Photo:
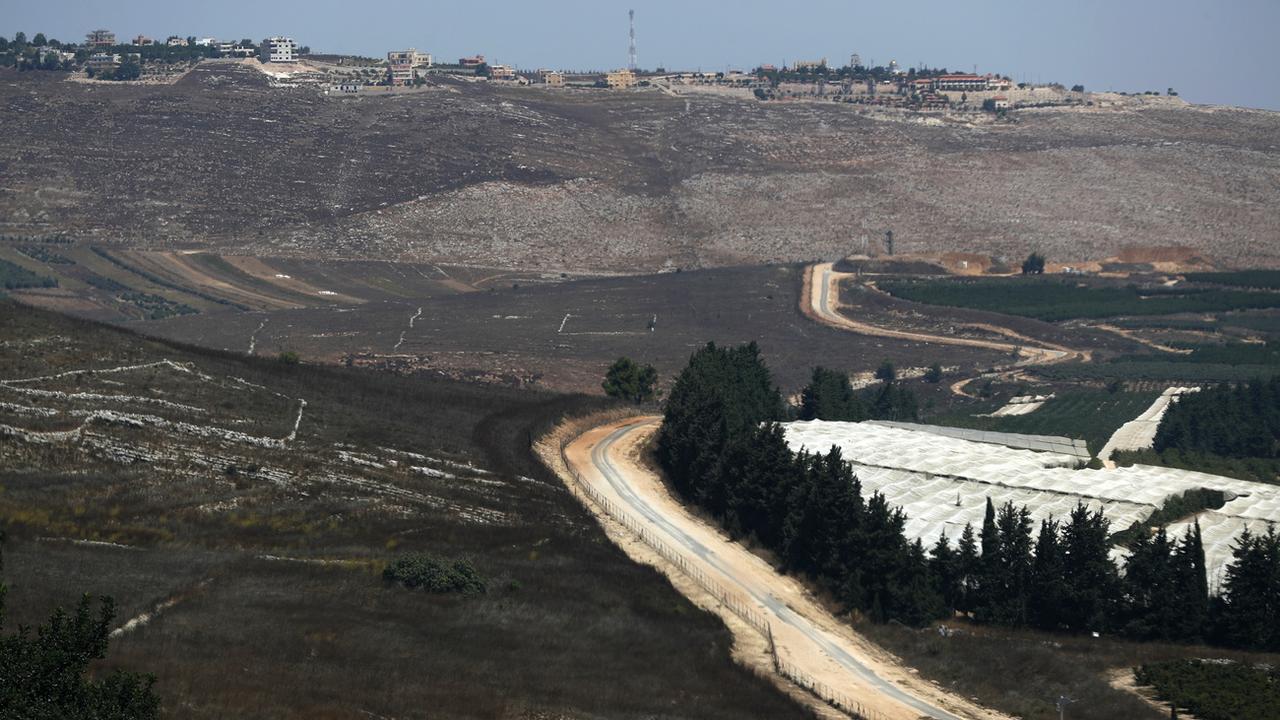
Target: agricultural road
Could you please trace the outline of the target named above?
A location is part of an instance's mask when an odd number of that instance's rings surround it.
[[[625,515],[633,530],[642,530],[647,543],[664,545],[680,559],[670,571],[697,575],[721,587],[767,623],[773,639],[777,660],[792,678],[803,676],[850,701],[867,718],[877,720],[916,720],[923,717],[940,720],[991,719],[1004,717],[940,689],[920,678],[887,653],[855,633],[850,626],[832,616],[796,580],[780,574],[764,560],[726,536],[722,531],[690,513],[669,491],[661,479],[642,459],[642,449],[658,428],[660,418],[642,417],[606,424],[583,433],[564,448],[565,463],[596,499],[592,509],[602,513],[607,501],[611,516]]]
[[[1033,339],[1003,327],[987,324],[970,324],[976,328],[1008,337],[1016,343],[891,329],[855,320],[837,312],[839,304],[839,281],[850,274],[835,272],[832,263],[818,263],[805,270],[807,292],[802,293],[802,313],[823,324],[867,335],[941,344],[977,347],[1011,353],[1018,350],[1022,357],[1013,367],[1061,362],[1079,359],[1089,360],[1089,353],[1072,350],[1062,346]]]

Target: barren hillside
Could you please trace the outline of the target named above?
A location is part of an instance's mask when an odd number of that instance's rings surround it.
[[[1064,261],[1108,256],[1129,245],[1190,245],[1229,265],[1280,265],[1280,113],[1186,107],[1172,101],[1127,109],[1019,111],[1009,123],[975,125],[871,118],[844,104],[758,103],[706,96],[679,98],[648,91],[617,93],[451,85],[400,97],[325,98],[312,89],[269,88],[263,75],[241,65],[206,63],[173,86],[108,87],[65,82],[48,73],[0,73],[5,132],[0,135],[0,233],[24,235],[59,233],[144,247],[211,247],[259,254],[414,260],[524,268],[637,271],[838,256],[892,229],[901,252],[978,251],[1017,257],[1035,248]]]

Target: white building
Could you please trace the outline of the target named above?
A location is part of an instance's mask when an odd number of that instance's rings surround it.
[[[209,37],[203,38],[198,38],[195,43],[198,46],[212,46],[219,45],[219,43],[215,38]]]
[[[171,47],[178,47],[187,46],[188,44],[187,39],[177,36],[169,36],[166,40],[166,44]]]
[[[122,61],[121,55],[112,53],[103,53],[99,52],[91,55],[86,61],[85,66],[96,71],[104,69],[114,68],[120,65]]]
[[[260,59],[264,62],[297,62],[297,44],[292,38],[277,36],[263,40],[259,52]]]

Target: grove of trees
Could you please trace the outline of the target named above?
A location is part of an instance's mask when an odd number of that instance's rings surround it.
[[[785,415],[782,399],[754,343],[729,349],[710,344],[695,352],[673,387],[657,438],[656,457],[675,490],[719,519],[732,536],[749,536],[775,553],[781,568],[810,578],[849,609],[864,612],[872,618],[920,625],[958,611],[984,623],[1059,631],[1095,631],[1125,634],[1135,638],[1195,642],[1208,641],[1263,650],[1280,650],[1280,542],[1275,533],[1241,537],[1217,598],[1209,595],[1203,544],[1198,525],[1178,539],[1161,530],[1131,533],[1130,556],[1122,573],[1110,556],[1114,534],[1102,512],[1079,504],[1067,517],[1047,519],[1035,528],[1026,507],[988,505],[981,528],[965,527],[958,539],[943,536],[930,548],[904,537],[905,515],[877,493],[866,496],[856,475],[836,447],[823,454],[791,451],[779,422]],[[802,414],[818,417],[861,411],[845,375],[818,367],[802,397]]]
[[[871,419],[886,420],[914,421],[919,419],[918,401],[914,392],[895,383],[896,374],[891,363],[885,362],[877,372],[877,377],[885,382],[858,392],[853,390],[847,373],[828,369],[820,366],[814,368],[810,383],[802,390],[798,417],[802,420],[862,421]]]

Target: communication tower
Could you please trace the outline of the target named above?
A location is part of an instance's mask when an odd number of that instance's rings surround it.
[[[858,67],[862,65],[861,59],[859,54],[855,52],[851,55],[850,62],[850,67]]]
[[[637,56],[634,17],[635,14],[634,9],[629,9],[629,40],[628,69],[634,71],[637,66]]]

